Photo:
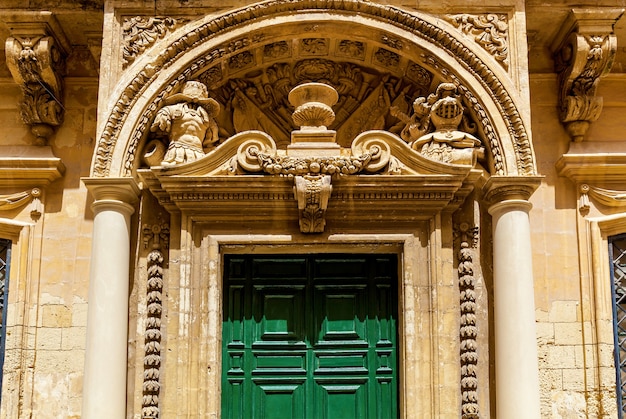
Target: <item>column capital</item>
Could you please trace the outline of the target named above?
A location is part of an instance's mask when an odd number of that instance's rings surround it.
[[[492,176],[487,181],[482,188],[484,200],[490,207],[498,203],[505,201],[527,201],[540,184],[542,176]]]
[[[83,178],[81,179],[91,194],[94,198],[96,202],[101,201],[118,201],[132,205],[136,203],[141,190],[136,181],[132,178]]]

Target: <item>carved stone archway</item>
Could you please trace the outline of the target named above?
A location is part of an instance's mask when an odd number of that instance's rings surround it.
[[[475,399],[476,379],[466,361],[463,386],[443,380],[453,375],[461,383],[459,329],[465,343],[471,339],[472,324],[444,325],[444,306],[459,296],[452,265],[452,215],[480,183],[485,186],[475,194],[487,203],[494,218],[494,237],[499,247],[514,242],[521,253],[501,252],[494,267],[495,281],[504,284],[495,293],[502,306],[517,312],[518,325],[496,321],[501,331],[523,329],[515,347],[504,333],[496,338],[496,359],[504,359],[520,349],[524,354],[507,375],[521,378],[514,388],[501,373],[498,414],[505,417],[524,410],[538,418],[538,389],[533,331],[532,269],[510,270],[520,256],[529,260],[528,199],[538,184],[527,116],[528,98],[519,94],[509,66],[468,39],[453,25],[427,14],[361,1],[270,0],[217,16],[207,16],[181,25],[139,55],[127,58],[105,106],[112,111],[99,123],[97,144],[87,185],[96,199],[95,238],[90,295],[98,309],[90,310],[85,393],[99,396],[86,398],[83,417],[92,419],[114,399],[119,413],[132,404],[120,390],[126,377],[125,342],[118,338],[113,352],[98,328],[126,329],[118,301],[127,292],[129,239],[126,235],[140,181],[152,206],[161,206],[173,216],[169,225],[172,261],[168,275],[159,267],[156,283],[164,278],[170,300],[184,302],[158,308],[172,311],[167,319],[172,334],[170,360],[164,368],[169,388],[194,387],[194,400],[171,390],[160,398],[161,353],[146,351],[145,379],[134,388],[149,387],[141,407],[157,414],[162,403],[167,415],[206,415],[219,413],[221,257],[225,252],[252,251],[319,252],[390,251],[402,255],[403,358],[401,408],[403,417],[457,416],[463,391],[463,411],[468,419],[479,406]],[[203,82],[220,109],[216,146],[205,149],[195,161],[170,167],[145,159],[157,137],[151,129],[157,113],[191,81]],[[416,97],[428,98],[442,87],[457,94],[466,130],[481,145],[485,155],[473,148],[464,160],[435,159],[402,136],[401,113],[411,113],[410,105]],[[292,88],[310,82],[323,83],[338,91],[334,122],[317,130],[298,130],[288,96]],[[105,293],[103,278],[119,285],[115,293]],[[467,237],[459,261],[470,262]],[[420,339],[415,329],[429,330],[431,339]],[[109,268],[105,262],[113,258],[124,262]],[[204,342],[193,346],[191,335]],[[146,334],[161,333],[154,326]],[[107,233],[106,222],[116,227]]]

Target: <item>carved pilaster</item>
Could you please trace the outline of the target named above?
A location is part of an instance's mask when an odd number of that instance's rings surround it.
[[[617,50],[617,39],[614,33],[614,24],[623,15],[624,9],[573,9],[553,44],[556,70],[559,77],[559,96],[560,118],[574,142],[582,141],[591,123],[599,118],[603,105],[602,97],[596,96],[597,87],[600,79],[609,73]]]
[[[160,414],[159,402],[160,390],[161,344],[161,328],[162,302],[164,256],[161,249],[167,248],[169,239],[169,225],[164,223],[151,225],[143,224],[143,242],[146,249],[151,242],[152,249],[147,257],[147,317],[145,326],[144,347],[144,373],[142,407],[142,418],[158,418]]]
[[[331,182],[331,176],[327,175],[305,175],[305,176],[295,176],[294,193],[298,202],[300,230],[304,233],[320,233],[324,231],[325,223],[325,214],[332,189]]]
[[[20,105],[22,121],[31,127],[31,131],[36,138],[35,145],[45,145],[48,138],[52,135],[54,128],[62,123],[64,111],[62,85],[62,74],[64,70],[64,59],[69,49],[69,45],[53,15],[49,12],[25,12],[10,16],[6,21],[10,29],[10,34],[5,43],[6,63],[15,81],[22,88],[23,98]]]
[[[460,298],[460,345],[461,375],[461,390],[462,396],[461,419],[479,419],[477,366],[478,362],[477,341],[478,332],[476,320],[476,313],[477,309],[473,265],[473,256],[471,248],[475,246],[478,238],[478,227],[472,227],[467,223],[461,223],[454,229],[460,240],[460,246],[458,256],[458,267]]]

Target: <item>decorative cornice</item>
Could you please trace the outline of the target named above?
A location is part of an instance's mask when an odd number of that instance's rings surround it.
[[[584,183],[607,186],[612,185],[617,185],[626,183],[626,150],[618,144],[600,143],[595,144],[588,142],[580,144],[573,144],[568,153],[563,155],[556,163],[556,168],[559,175],[566,177],[576,184],[580,184]],[[596,146],[592,148],[577,146],[592,145]]]
[[[142,53],[156,42],[177,28],[180,24],[185,23],[188,19],[176,19],[169,17],[160,17],[134,16],[132,17],[125,17],[122,26],[122,56],[124,69],[130,64]]]
[[[10,29],[10,35],[5,42],[6,63],[15,81],[22,88],[23,96],[21,104],[21,115],[23,122],[31,127],[31,131],[36,137],[35,145],[45,145],[48,139],[53,133],[54,128],[62,123],[64,110],[63,101],[62,75],[65,64],[64,59],[69,52],[70,46],[54,16],[49,12],[23,12],[4,18]]]
[[[49,146],[36,147],[30,146],[0,146],[0,188],[10,188],[21,187],[25,188],[42,187],[46,186],[63,175],[65,168],[60,158],[54,156]]]
[[[285,0],[271,0],[246,7],[208,21],[202,24],[176,39],[138,73],[123,90],[112,109],[97,145],[91,175],[98,177],[108,176],[111,169],[113,151],[122,128],[134,104],[163,69],[169,66],[183,53],[198,46],[218,34],[258,19],[264,19],[272,15],[304,10],[319,11],[357,12],[361,15],[384,21],[412,33],[442,49],[454,58],[482,84],[500,111],[515,148],[517,169],[510,170],[523,174],[534,174],[534,168],[532,150],[524,123],[512,97],[498,77],[486,64],[460,41],[435,24],[426,21],[415,15],[390,6],[384,6],[358,0],[319,2],[312,0],[289,1]],[[189,65],[159,93],[139,118],[127,146],[123,164],[118,175],[131,176],[135,163],[135,153],[152,118],[170,92],[179,89],[182,84],[222,59],[229,52],[225,48],[217,47]],[[502,167],[497,174],[505,174],[506,168]],[[498,156],[501,165],[504,156]]]
[[[509,30],[508,21],[508,16],[505,14],[490,13],[478,15],[464,14],[450,15],[446,16],[447,20],[463,32],[474,37],[474,41],[487,51],[508,71],[509,65],[509,47],[508,34]]]
[[[597,8],[593,9],[573,9],[562,27],[553,44],[556,70],[559,76],[559,95],[560,117],[573,141],[578,142],[583,140],[590,124],[599,118],[603,105],[602,97],[596,96],[597,87],[600,79],[609,73],[617,50],[617,38],[614,32],[614,25],[622,15],[625,9],[608,9]]]

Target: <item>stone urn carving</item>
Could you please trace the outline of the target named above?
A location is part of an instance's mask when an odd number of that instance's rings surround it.
[[[331,107],[337,103],[339,97],[337,92],[333,87],[326,84],[310,82],[300,85],[291,90],[288,96],[289,102],[296,108],[292,116],[294,123],[302,130],[311,130],[315,129],[324,130],[335,120],[335,114]]]

